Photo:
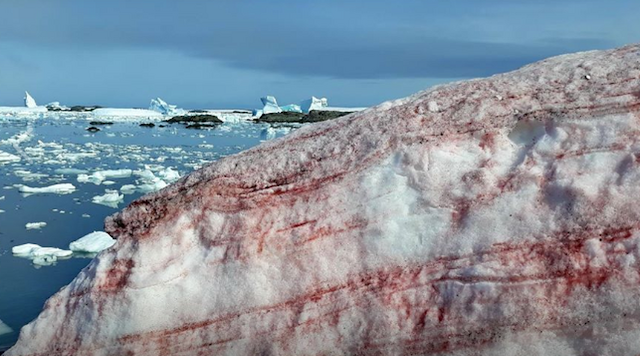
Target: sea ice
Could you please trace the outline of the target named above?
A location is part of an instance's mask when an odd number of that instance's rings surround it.
[[[59,194],[68,194],[74,192],[76,189],[74,185],[69,183],[63,183],[59,184],[55,184],[50,186],[44,187],[31,187],[24,185],[19,185],[19,190],[21,193],[32,194],[42,194],[46,193]]]
[[[110,247],[117,241],[110,236],[107,232],[97,231],[86,235],[79,239],[70,243],[69,248],[71,251],[76,252],[97,253]]]
[[[118,170],[104,170],[95,172],[90,175],[84,174],[78,174],[77,181],[81,183],[86,183],[90,182],[96,185],[99,185],[108,179],[127,178],[131,176],[133,171],[130,169],[120,169]]]
[[[132,184],[124,184],[120,189],[120,191],[121,193],[129,195],[135,193],[136,189],[136,186]]]

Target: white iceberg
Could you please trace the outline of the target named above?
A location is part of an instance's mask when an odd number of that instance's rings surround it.
[[[150,180],[145,183],[138,186],[138,190],[143,193],[147,193],[154,192],[160,190],[164,188],[168,185],[166,182],[161,179],[157,177],[151,180]]]
[[[328,102],[327,98],[317,98],[314,96],[310,97],[312,98],[302,101],[300,104],[301,111],[304,113],[308,113],[313,110],[324,110],[324,108],[328,107]]]
[[[55,184],[50,186],[44,187],[31,187],[24,185],[19,185],[19,190],[21,193],[32,194],[42,194],[46,193],[59,194],[68,194],[74,192],[76,189],[74,185],[69,183],[63,183],[59,184]]]
[[[24,104],[25,107],[28,108],[35,108],[38,106],[35,100],[29,93],[25,91]]]
[[[40,229],[46,226],[48,224],[45,222],[30,222],[32,223],[27,223],[25,226],[27,230]]]
[[[149,109],[150,110],[157,112],[163,115],[182,115],[186,113],[186,111],[182,109],[178,109],[176,105],[171,105],[166,102],[159,97],[155,99],[152,99],[150,104]]]
[[[276,98],[273,96],[267,96],[262,98],[261,99],[261,100],[264,106],[263,105],[262,114],[281,113],[282,109],[278,106]]]
[[[125,195],[119,194],[117,190],[106,190],[104,195],[96,196],[92,197],[92,203],[108,206],[108,207],[117,208],[118,204],[122,202]]]
[[[110,247],[117,241],[105,232],[99,231],[95,231],[90,233],[77,240],[70,243],[69,249],[74,252],[93,253],[97,253]]]

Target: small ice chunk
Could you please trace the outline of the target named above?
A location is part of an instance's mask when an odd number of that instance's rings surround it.
[[[145,193],[154,192],[162,189],[166,187],[167,183],[162,180],[163,179],[156,178],[144,184],[141,184],[138,188],[140,192]]]
[[[88,214],[82,214],[81,216],[84,218],[89,218],[92,217]]]
[[[103,205],[114,208],[117,208],[118,204],[123,201],[125,195],[119,194],[117,190],[106,190],[104,195],[96,196],[92,197],[92,202],[98,204]]]
[[[59,184],[55,184],[50,186],[44,187],[29,187],[25,185],[20,185],[18,190],[22,193],[31,194],[42,194],[46,193],[61,194],[67,194],[71,193],[75,191],[75,186],[69,183],[63,183]]]
[[[99,231],[95,231],[77,240],[70,243],[69,249],[75,252],[97,253],[110,247],[117,241],[105,232]]]
[[[120,189],[120,192],[127,195],[135,193],[136,189],[136,186],[132,184],[125,184],[127,185],[123,185]]]
[[[38,229],[40,229],[46,226],[48,224],[45,222],[30,222],[32,223],[27,223],[25,226],[27,230]]]
[[[28,243],[27,244],[17,245],[19,246],[14,246],[12,249],[12,253],[15,255],[26,256],[31,255],[34,250],[37,249],[41,248],[41,246],[36,244]]]
[[[66,174],[70,175],[74,175],[85,174],[88,172],[87,171],[82,169],[68,168],[60,168],[54,170],[54,173],[64,175]]]
[[[13,332],[13,330],[1,320],[0,321],[0,335],[11,333]]]
[[[168,182],[173,182],[179,179],[180,175],[178,171],[174,170],[170,167],[169,168],[159,171],[158,174],[162,179]]]

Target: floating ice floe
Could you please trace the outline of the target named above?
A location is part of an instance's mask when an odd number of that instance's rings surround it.
[[[107,232],[97,231],[86,235],[79,239],[69,244],[69,249],[74,252],[97,253],[110,247],[117,241],[110,236]]]
[[[12,249],[13,256],[30,259],[35,265],[44,266],[54,264],[58,259],[70,257],[73,253],[72,251],[51,247],[43,247],[36,244],[29,243],[21,245],[15,246]]]
[[[104,195],[96,196],[93,197],[92,200],[93,203],[103,205],[114,208],[117,208],[118,204],[124,200],[124,195],[119,194],[117,190],[106,190]]]
[[[33,128],[29,126],[26,130],[21,132],[14,135],[9,138],[2,140],[0,140],[0,144],[5,145],[12,145],[14,146],[29,141],[33,138]]]
[[[1,165],[6,163],[17,162],[21,161],[21,157],[2,151],[0,151],[0,165]]]
[[[276,98],[273,96],[268,96],[261,98],[261,100],[263,104],[262,114],[281,113],[282,109],[278,106]]]
[[[85,174],[89,171],[83,169],[69,168],[59,168],[54,170],[54,173],[64,175],[74,175]]]
[[[43,194],[47,193],[56,194],[68,194],[74,192],[76,189],[74,185],[69,183],[62,183],[44,187],[31,187],[24,185],[19,185],[19,192],[27,194]]]
[[[120,169],[118,170],[104,170],[95,172],[90,175],[84,174],[78,174],[77,181],[81,183],[87,183],[89,182],[94,184],[99,185],[108,179],[127,178],[131,176],[133,171],[130,169]]]
[[[25,226],[27,230],[40,229],[46,226],[48,224],[45,222],[30,222],[32,223],[27,223]]]
[[[119,119],[134,118],[145,118],[150,119],[155,118],[160,119],[164,116],[162,114],[156,111],[143,109],[114,108],[113,108],[102,108],[94,110],[90,113],[94,117],[102,118],[106,117]]]
[[[125,184],[120,188],[120,192],[124,194],[129,195],[135,193],[136,189],[136,186],[132,184]]]
[[[171,105],[166,102],[159,97],[155,99],[152,99],[149,108],[149,110],[153,111],[158,112],[163,115],[182,115],[186,113],[186,111],[182,109],[178,109],[176,105]]]
[[[0,321],[0,335],[11,333],[13,332],[13,330],[1,320]]]

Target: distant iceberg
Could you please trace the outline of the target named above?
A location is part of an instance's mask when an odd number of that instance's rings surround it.
[[[38,106],[35,100],[29,93],[25,91],[24,104],[25,107],[30,108],[35,108]]]
[[[328,108],[328,102],[327,98],[317,98],[313,96],[309,99],[305,100],[300,103],[300,107],[303,113],[308,113],[313,110],[324,110],[327,106]]]
[[[164,115],[183,115],[187,112],[185,110],[177,108],[177,105],[171,105],[166,102],[158,97],[159,98],[152,99],[149,108],[149,110],[158,112]]]
[[[284,111],[278,106],[276,98],[273,96],[268,96],[261,98],[261,100],[263,104],[262,114],[282,113],[280,112]]]

